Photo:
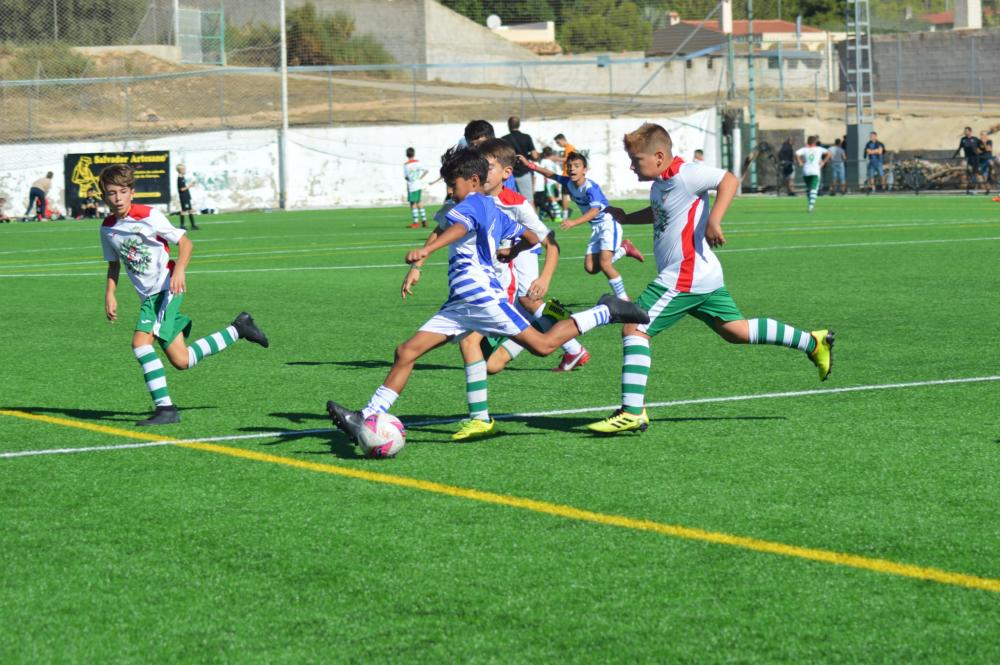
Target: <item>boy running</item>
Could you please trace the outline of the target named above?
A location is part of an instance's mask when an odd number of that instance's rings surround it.
[[[535,329],[508,302],[492,266],[497,246],[504,239],[521,238],[510,250],[510,258],[540,242],[536,234],[513,221],[496,207],[492,199],[482,194],[489,167],[488,161],[474,150],[459,149],[442,165],[441,174],[452,191],[457,205],[446,214],[447,228],[422,248],[408,252],[406,262],[418,269],[433,252],[447,246],[449,250],[449,297],[437,313],[408,340],[397,347],[394,363],[383,384],[378,388],[362,411],[351,411],[333,401],[327,402],[327,410],[335,424],[355,441],[366,417],[390,409],[406,385],[417,360],[430,351],[471,332],[510,337],[536,355],[547,356],[565,342],[596,327],[610,323],[647,322],[648,316],[632,304],[607,295],[603,296],[596,306],[559,322],[544,334]],[[467,395],[477,426],[464,422],[461,430],[480,435],[492,433],[495,423],[486,410],[476,408],[477,403],[485,401],[485,366],[476,360],[477,345],[467,358]],[[477,371],[470,376],[470,367]]]
[[[659,125],[646,123],[623,139],[639,181],[654,181],[650,193],[651,206],[626,215],[620,208],[612,212],[626,224],[652,224],[658,275],[641,294],[637,304],[651,315],[649,324],[627,325],[623,328],[622,406],[606,419],[587,425],[591,431],[606,434],[647,429],[649,422],[644,406],[646,385],[651,365],[650,339],[689,314],[703,321],[729,343],[781,345],[803,351],[818,368],[820,380],[826,380],[831,370],[834,333],[827,330],[806,332],[769,318],[745,319],[724,285],[722,266],[711,249],[725,244],[721,223],[739,184],[737,178],[727,171],[685,161],[672,155],[672,144],[669,134]],[[715,205],[709,210],[707,191],[717,189]]]
[[[407,160],[403,166],[403,173],[407,188],[407,199],[410,207],[412,224],[408,228],[427,227],[426,212],[421,202],[422,186],[422,180],[428,172],[415,157],[415,149],[411,147],[406,149]]]
[[[584,261],[585,271],[590,274],[604,273],[617,298],[628,300],[622,277],[612,265],[623,256],[629,256],[641,262],[645,259],[637,248],[627,239],[623,239],[621,225],[611,216],[605,212],[609,204],[598,184],[587,178],[587,158],[580,153],[570,153],[564,161],[570,175],[564,176],[530,162],[519,156],[520,160],[530,169],[563,185],[579,208],[581,215],[576,218],[563,220],[560,227],[563,231],[588,222],[591,226],[591,238]]]
[[[830,159],[830,151],[826,148],[818,145],[819,136],[812,135],[807,138],[807,146],[798,149],[795,153],[796,160],[802,170],[807,192],[807,212],[813,212],[819,188],[822,169]]]
[[[113,323],[118,319],[115,293],[122,263],[141,300],[139,315],[132,341],[133,352],[142,369],[155,409],[152,417],[135,423],[140,426],[179,423],[180,415],[168,393],[163,365],[152,346],[155,338],[175,368],[182,370],[192,368],[203,358],[221,352],[240,338],[268,347],[268,339],[246,312],[239,314],[230,326],[196,341],[189,347],[184,343],[192,328],[192,320],[180,311],[186,289],[185,272],[194,246],[185,232],[172,226],[164,214],[151,207],[133,203],[135,177],[133,168],[125,163],[106,167],[100,174],[100,186],[110,211],[100,230],[104,258],[108,261],[105,306],[106,318]],[[179,247],[176,261],[170,259],[168,242]]]

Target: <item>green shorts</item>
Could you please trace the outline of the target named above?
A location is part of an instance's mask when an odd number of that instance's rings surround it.
[[[820,180],[820,176],[816,175],[803,175],[804,181],[807,191],[816,190],[819,188]]]
[[[671,327],[687,314],[694,316],[712,327],[717,318],[725,322],[745,319],[726,288],[722,287],[710,293],[681,293],[660,284],[654,281],[647,286],[638,299],[637,304],[650,315],[650,323],[639,326],[639,330],[651,337]]]
[[[413,204],[420,203],[422,190],[414,190],[416,191],[409,192],[407,197],[408,203]]]
[[[167,289],[143,300],[140,307],[140,313],[134,330],[154,334],[161,347],[166,348],[179,334],[183,334],[185,338],[189,336],[192,326],[192,320],[179,311],[183,302],[183,294],[173,294]]]

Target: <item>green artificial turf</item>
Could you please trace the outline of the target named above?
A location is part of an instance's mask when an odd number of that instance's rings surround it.
[[[4,361],[0,408],[127,431],[120,435],[0,414],[0,453],[137,444],[150,434],[179,439],[250,436],[217,444],[307,462],[418,479],[633,518],[1000,580],[1000,439],[995,341],[1000,322],[1000,206],[985,197],[822,197],[811,216],[800,199],[737,199],[724,225],[728,243],[720,253],[728,287],[744,313],[837,332],[834,372],[825,384],[802,353],[775,347],[730,346],[693,318],[654,339],[649,391],[651,427],[645,434],[595,439],[582,426],[606,415],[619,401],[621,345],[617,327],[598,329],[582,339],[593,359],[573,374],[551,373],[559,358],[521,357],[489,382],[491,412],[501,419],[502,436],[461,446],[449,441],[466,407],[460,353],[451,345],[425,356],[393,411],[409,425],[408,445],[394,461],[364,460],[328,422],[326,399],[361,408],[392,364],[393,349],[434,313],[447,294],[443,252],[430,260],[413,298],[399,299],[405,249],[421,244],[426,231],[409,229],[406,209],[242,213],[200,218],[185,304],[199,337],[227,325],[240,310],[250,311],[272,340],[268,350],[243,342],[187,372],[166,371],[183,423],[149,432],[132,426],[152,408],[129,342],[138,300],[124,275],[118,290],[120,323],[106,323],[97,221],[0,225],[0,337]],[[1000,594],[587,521],[177,446],[0,458],[0,662],[993,662],[1000,660]],[[581,269],[587,229],[559,233],[564,256],[549,294],[576,308],[590,306],[609,286]],[[650,227],[625,230],[648,260],[617,263],[633,297],[655,274]],[[271,431],[324,429],[301,436],[273,436]],[[922,384],[845,392],[831,389]]]

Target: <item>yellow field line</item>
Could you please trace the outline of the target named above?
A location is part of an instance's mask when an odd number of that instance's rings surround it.
[[[178,442],[176,446],[256,461],[460,498],[530,511],[567,519],[654,533],[689,540],[713,543],[753,551],[773,554],[951,585],[1000,593],[1000,579],[987,578],[840,552],[791,545],[713,531],[590,511],[566,505],[438,483],[431,481],[285,457],[244,449],[199,442]],[[172,442],[170,438],[50,416],[42,416],[14,410],[0,410],[0,414],[131,438]]]

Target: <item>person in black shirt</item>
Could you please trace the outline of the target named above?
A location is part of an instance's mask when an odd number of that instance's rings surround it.
[[[87,196],[83,201],[81,207],[81,218],[96,218],[98,214],[98,205],[99,197],[96,189],[91,188],[88,192]]]
[[[186,167],[184,164],[178,164],[176,168],[178,173],[177,182],[177,186],[180,204],[180,209],[179,216],[181,228],[185,228],[184,219],[185,212],[187,212],[192,230],[198,230],[193,213],[190,190],[191,185],[188,184],[185,177]]]
[[[778,152],[779,171],[783,181],[781,185],[789,196],[795,196],[794,185],[795,157],[795,151],[792,137],[787,137]]]
[[[870,132],[869,140],[864,147],[864,154],[867,160],[867,182],[869,186],[867,193],[872,195],[876,190],[876,178],[884,191],[886,186],[884,162],[886,151],[886,146],[879,140],[876,132]]]
[[[978,183],[978,178],[980,166],[980,154],[984,146],[979,138],[974,135],[971,127],[965,127],[963,136],[960,140],[959,145],[952,157],[952,159],[956,158],[960,152],[963,152],[966,161],[967,173],[967,184],[966,195],[973,195]]]
[[[994,182],[993,171],[992,171],[994,164],[993,143],[986,131],[982,131],[979,138],[982,144],[980,155],[980,173],[986,185],[986,194],[990,193],[990,185]]]
[[[517,155],[521,155],[530,160],[537,160],[539,155],[535,148],[532,138],[519,130],[521,120],[515,116],[511,116],[508,120],[509,133],[501,138],[513,147]],[[533,201],[533,174],[520,160],[516,160],[514,165],[513,174],[518,192],[530,201]]]

